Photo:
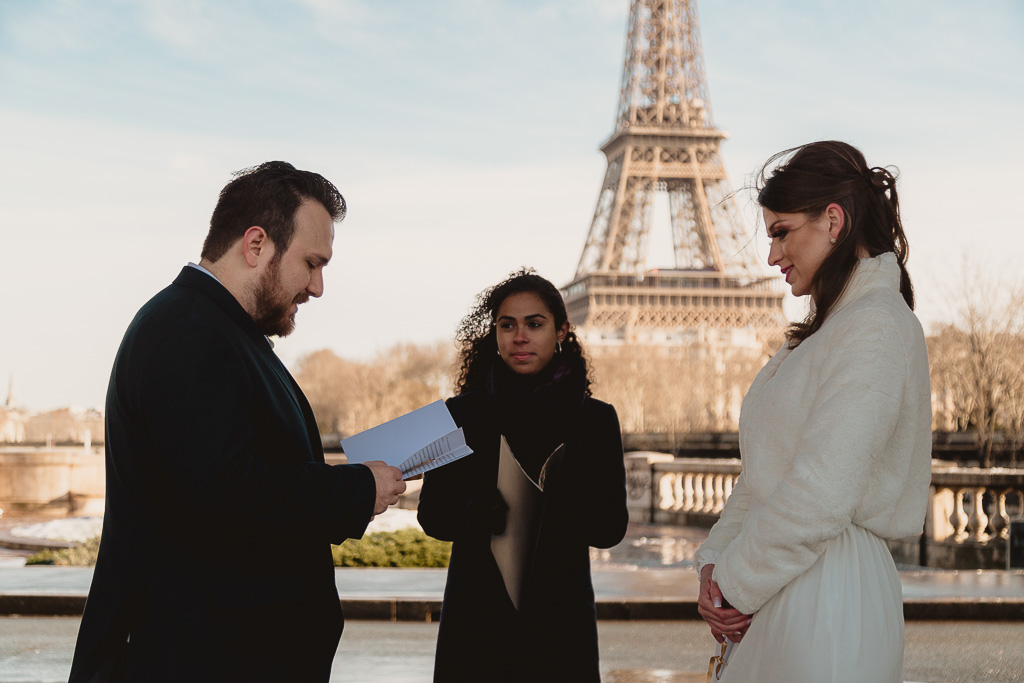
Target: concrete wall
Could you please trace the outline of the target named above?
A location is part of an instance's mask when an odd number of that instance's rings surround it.
[[[105,491],[105,469],[103,452],[97,449],[71,448],[0,448],[0,508],[13,511],[53,513],[59,515],[73,514],[84,515],[102,514]]]

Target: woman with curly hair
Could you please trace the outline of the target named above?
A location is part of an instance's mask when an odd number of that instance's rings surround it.
[[[826,683],[898,683],[903,681],[904,626],[900,580],[885,541],[921,534],[931,475],[931,405],[927,351],[922,327],[913,312],[914,296],[906,266],[908,247],[900,216],[895,177],[887,168],[869,167],[861,151],[841,141],[814,142],[775,156],[764,166],[775,165],[770,175],[763,171],[758,197],[771,243],[768,264],[779,267],[795,296],[810,295],[813,304],[806,320],[791,325],[786,343],[756,376],[740,408],[739,437],[743,470],[716,525],[695,556],[701,581],[697,607],[717,639],[737,641],[721,680]]]
[[[594,592],[590,575],[589,546],[609,548],[623,539],[628,521],[622,443],[615,408],[591,397],[588,365],[557,288],[530,270],[523,269],[481,294],[455,336],[462,353],[456,395],[446,403],[474,453],[425,475],[417,513],[423,529],[433,537],[454,542],[441,614],[434,673],[434,681],[600,681]],[[491,551],[491,536],[504,528],[507,510],[496,485],[501,435],[526,474],[536,482],[548,457],[562,444],[565,448],[560,467],[546,473],[542,496],[542,522],[519,610],[513,605]]]

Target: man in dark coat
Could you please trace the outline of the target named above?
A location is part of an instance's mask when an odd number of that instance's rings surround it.
[[[98,681],[328,681],[343,624],[329,544],[361,536],[373,515],[385,511],[405,488],[399,469],[380,463],[327,466],[308,400],[272,350],[271,337],[291,333],[298,305],[323,293],[322,270],[331,257],[335,222],[345,215],[344,199],[326,178],[282,162],[270,162],[241,173],[221,191],[199,264],[188,264],[171,284],[143,306],[127,330],[114,362],[106,402],[106,510],[99,556],[78,639],[70,679],[72,683]]]

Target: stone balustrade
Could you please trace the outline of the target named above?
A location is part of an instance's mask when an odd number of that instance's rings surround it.
[[[1024,469],[994,468],[962,468],[935,464],[933,468],[924,532],[920,542],[923,564],[930,566],[951,566],[959,568],[1005,568],[1006,557],[1011,519],[1024,517]]]
[[[972,569],[1006,568],[1010,520],[1024,516],[1024,469],[995,468],[991,469],[954,467],[937,462],[933,465],[932,480],[923,532],[920,536],[888,542],[898,561],[926,566]],[[708,528],[717,520],[741,471],[740,459],[708,458],[674,458],[665,454],[644,452],[627,455],[627,475],[631,520]]]
[[[673,458],[667,454],[632,453],[627,456],[627,480],[629,484],[630,520],[693,526],[710,526],[719,516],[741,470],[740,459],[700,458]],[[640,490],[645,484],[648,489],[646,496],[642,496]],[[646,469],[646,476],[641,474]]]

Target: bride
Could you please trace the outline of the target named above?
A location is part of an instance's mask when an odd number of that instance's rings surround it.
[[[869,168],[861,152],[844,142],[815,142],[775,155],[761,171],[758,196],[771,244],[768,264],[779,267],[794,295],[812,297],[809,317],[789,327],[786,343],[758,374],[743,401],[739,429],[743,470],[717,524],[696,555],[701,584],[697,607],[717,640],[737,641],[721,681],[755,681],[880,683],[902,681],[904,628],[900,579],[884,540],[921,534],[930,479],[931,427],[929,369],[923,329],[912,311],[915,299],[906,266],[908,246],[900,218],[894,175],[882,167]]]

